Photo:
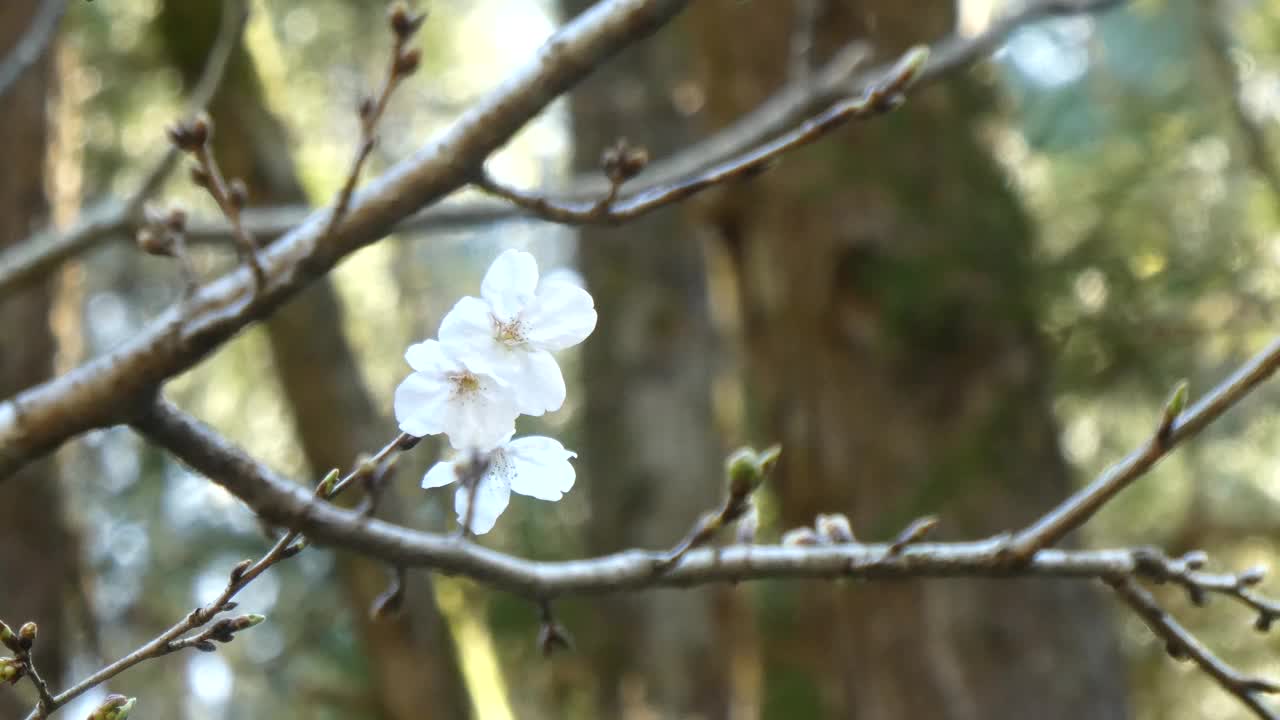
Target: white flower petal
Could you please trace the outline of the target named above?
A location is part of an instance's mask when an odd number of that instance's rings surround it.
[[[476,490],[475,508],[471,518],[471,532],[478,535],[486,533],[492,529],[497,519],[509,504],[511,489],[509,485],[495,477],[491,472],[480,480]],[[460,486],[455,493],[455,508],[459,524],[466,522],[467,507],[469,492],[465,486]]]
[[[489,450],[499,445],[514,433],[514,422],[519,413],[511,393],[490,376],[476,375],[478,386],[469,392],[454,394],[447,406],[443,423],[443,430],[448,436],[451,445],[458,450]]]
[[[426,341],[412,345],[406,350],[405,359],[413,370],[432,375],[446,372],[458,367],[458,363],[447,353],[445,348],[437,340],[426,340]]]
[[[505,456],[510,468],[508,474],[511,491],[543,500],[557,501],[574,486],[576,474],[568,459],[576,457],[576,453],[566,450],[561,443],[551,438],[542,436],[530,436],[514,440],[506,445]]]
[[[468,296],[460,299],[445,316],[441,323],[438,335],[441,344],[445,345],[460,359],[465,361],[469,353],[478,350],[486,351],[496,344],[493,321],[489,304],[478,298]]]
[[[442,432],[447,407],[451,392],[451,385],[443,376],[414,372],[407,377],[396,389],[394,396],[394,412],[401,431],[417,437],[421,437]]]
[[[496,258],[484,276],[481,287],[481,296],[490,306],[499,319],[505,322],[511,320],[533,299],[537,287],[538,273],[536,261],[531,254],[513,249],[505,251]]]
[[[547,412],[553,412],[561,408],[566,398],[566,385],[561,371],[556,360],[548,351],[528,351],[520,354],[520,364],[518,370],[509,377],[508,384],[514,389],[516,406],[520,413],[532,416],[539,416]]]
[[[545,283],[539,288],[535,299],[526,309],[522,317],[528,328],[527,333],[528,342],[532,347],[542,350],[559,351],[582,342],[595,329],[597,317],[592,296],[583,288],[564,282]]]
[[[451,461],[441,461],[434,464],[424,476],[421,485],[422,489],[427,489],[445,486],[457,480],[456,469],[456,463]]]

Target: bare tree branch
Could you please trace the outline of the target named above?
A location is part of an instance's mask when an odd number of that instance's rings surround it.
[[[5,57],[0,60],[0,100],[23,73],[41,57],[46,47],[51,43],[61,19],[67,7],[67,0],[45,0],[40,5],[40,10],[33,18],[30,26],[19,41]]]
[[[1280,717],[1261,701],[1259,694],[1280,692],[1280,686],[1270,680],[1245,675],[1219,658],[1158,604],[1155,598],[1132,577],[1109,578],[1108,583],[1131,609],[1139,615],[1157,637],[1165,641],[1169,654],[1176,659],[1190,659],[1225,690],[1237,698],[1258,717],[1273,720]]]
[[[858,95],[890,70],[888,65],[857,72],[869,52],[864,42],[854,42],[811,73],[806,82],[789,84],[731,126],[647,168],[632,196],[645,196],[711,167],[726,163],[794,127],[817,108]],[[90,218],[64,236],[45,231],[0,257],[0,298],[18,283],[47,272],[65,260],[114,236],[126,236],[138,225],[136,214],[122,213],[119,203],[109,203],[86,214]],[[972,38],[952,37],[934,45],[917,83],[930,84],[987,56],[1018,28],[1047,17],[1100,12],[1124,4],[1126,0],[1041,0],[1012,13]],[[404,219],[395,229],[425,229],[514,217],[528,212],[518,208],[495,209],[493,213],[445,212],[436,215],[437,208],[429,208]],[[265,227],[247,218],[246,228],[264,240],[280,237],[316,211],[307,208],[295,207],[264,211]],[[609,183],[596,176],[576,178],[552,193],[564,204],[587,203],[607,195]],[[208,224],[192,237],[192,241],[227,241],[232,238],[229,225]]]
[[[164,153],[148,172],[136,190],[124,202],[107,202],[91,210],[76,226],[65,232],[47,229],[0,254],[0,300],[13,290],[34,279],[44,276],[64,262],[112,238],[125,236],[140,223],[143,206],[157,193],[180,159],[180,152],[167,143]],[[248,18],[248,7],[244,0],[231,0],[224,5],[219,33],[200,76],[187,102],[185,116],[193,116],[205,108],[220,85],[233,51],[239,41]]]
[[[630,220],[664,206],[683,200],[711,187],[751,177],[763,171],[784,153],[814,142],[849,121],[881,115],[899,106],[904,92],[912,85],[927,61],[928,50],[921,47],[910,50],[882,76],[868,86],[860,97],[841,100],[819,114],[802,122],[799,126],[762,145],[686,178],[677,179],[669,184],[656,186],[620,199],[616,197],[621,183],[614,181],[604,198],[589,202],[558,201],[508,187],[482,173],[475,183],[478,188],[509,201],[540,218],[567,224],[616,224]]]
[[[449,130],[358,192],[344,220],[330,233],[326,233],[329,211],[315,212],[303,224],[259,253],[266,281],[257,289],[250,271],[241,267],[197,289],[181,307],[171,308],[124,346],[51,381],[29,389],[0,404],[0,479],[11,475],[16,468],[86,430],[123,421],[145,404],[163,381],[187,369],[253,321],[258,320],[352,252],[385,236],[396,224],[418,209],[436,202],[468,182],[487,157],[558,96],[573,87],[595,67],[627,45],[655,31],[685,6],[689,0],[609,0],[599,3],[558,31],[529,63],[462,116]]]
[[[1008,550],[1014,559],[1026,561],[1042,548],[1049,547],[1086,522],[1112,498],[1135,480],[1143,475],[1180,443],[1198,433],[1245,397],[1263,382],[1272,376],[1280,365],[1280,337],[1257,354],[1185,412],[1166,413],[1148,441],[1140,448],[1109,468],[1093,481],[1027,528],[1018,533],[1009,541]]]
[[[559,562],[531,561],[486,549],[459,537],[425,533],[373,520],[323,502],[291,482],[277,476],[203,424],[163,400],[134,424],[140,433],[232,492],[267,520],[292,528],[318,541],[378,558],[399,568],[417,567],[459,574],[529,598],[544,607],[557,596],[776,578],[859,578],[864,579],[966,577],[1004,578],[1023,577],[1097,578],[1108,582],[1168,645],[1172,656],[1191,658],[1214,680],[1262,718],[1276,717],[1256,695],[1277,690],[1280,684],[1244,675],[1220,659],[1169,616],[1141,586],[1138,581],[1174,582],[1186,589],[1193,604],[1202,606],[1208,593],[1230,596],[1258,612],[1257,628],[1268,630],[1280,605],[1246,589],[1262,581],[1260,569],[1231,575],[1201,571],[1208,558],[1199,550],[1173,559],[1154,549],[1064,550],[1043,548],[1023,563],[1010,563],[1004,537],[972,542],[928,543],[916,542],[936,521],[931,518],[914,523],[893,543],[860,544],[850,533],[811,533],[813,542],[789,545],[740,545],[695,549],[697,543],[683,542],[674,553],[634,550],[596,558]],[[729,506],[745,500],[731,485]]]

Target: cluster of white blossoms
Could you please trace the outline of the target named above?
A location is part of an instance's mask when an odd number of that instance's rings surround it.
[[[565,280],[540,280],[536,260],[527,252],[508,250],[495,259],[483,278],[480,297],[462,297],[442,320],[437,339],[409,346],[404,357],[413,370],[395,391],[394,410],[401,431],[418,437],[443,433],[462,458],[478,453],[488,456],[487,470],[475,488],[475,507],[470,516],[470,530],[478,535],[488,532],[508,505],[511,492],[551,501],[559,500],[574,485],[575,473],[569,459],[577,456],[553,438],[536,436],[513,439],[516,418],[521,414],[536,416],[561,408],[567,391],[561,370],[552,353],[580,343],[595,329],[597,315],[589,292]],[[423,488],[442,487],[459,479],[457,461],[444,461],[436,463],[423,478]],[[460,523],[467,519],[468,489],[460,486],[455,495],[455,507]]]

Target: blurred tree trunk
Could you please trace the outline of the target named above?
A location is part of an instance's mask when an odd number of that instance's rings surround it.
[[[315,479],[333,467],[349,469],[361,453],[375,451],[395,435],[395,426],[374,408],[342,328],[342,307],[331,283],[322,279],[278,311],[266,323],[277,373],[292,410],[296,431]],[[351,609],[359,628],[375,685],[371,706],[380,709],[377,716],[391,720],[416,720],[422,717],[469,718],[470,704],[447,624],[438,611],[429,579],[421,573],[410,578],[402,616],[373,622],[368,612],[374,600],[388,587],[387,569],[345,553],[337,561]],[[215,152],[226,178],[244,178],[250,192],[250,205],[306,203],[307,199],[294,171],[285,129],[267,108],[258,76],[246,51],[237,49],[225,79],[209,110],[215,124]],[[188,86],[194,84],[214,39],[221,3],[214,0],[169,0],[161,16],[167,52],[179,68]],[[379,516],[394,523],[405,521],[399,502],[381,502]]]
[[[979,123],[993,105],[989,90],[967,76],[917,94],[897,113],[844,129],[752,182],[727,191],[709,217],[727,252],[735,260],[749,382],[759,440],[782,442],[782,464],[775,484],[783,528],[811,524],[817,512],[848,512],[860,537],[886,538],[920,514],[939,513],[945,537],[974,538],[1023,525],[1071,490],[1049,406],[1049,364],[1038,336],[1031,291],[1033,228],[979,138]],[[1105,606],[1093,587],[1078,582],[950,580],[942,582],[771,585],[765,612],[765,715],[770,718],[815,717],[902,720],[908,718],[1125,718],[1125,677]],[[699,30],[698,59],[712,123],[722,126],[785,82],[797,3],[711,0],[692,9]],[[885,59],[915,43],[942,38],[952,29],[953,3],[936,0],[819,1],[818,60],[846,41],[868,39]]]
[[[617,228],[585,228],[581,233],[580,255],[586,280],[596,300],[600,319],[593,337],[584,345],[583,376],[586,384],[581,458],[583,486],[590,494],[589,552],[602,553],[632,547],[662,548],[680,540],[700,514],[719,500],[721,445],[713,426],[710,393],[714,355],[700,245],[676,209]],[[599,625],[578,637],[598,684],[598,717],[625,717],[647,707],[662,717],[726,718],[729,711],[729,662],[718,622],[730,620],[732,597],[721,588],[699,589],[593,599]],[[598,69],[572,96],[572,118],[578,170],[597,171],[602,150],[624,137],[660,156],[688,141],[688,123],[674,107],[673,88],[689,74],[680,34],[668,32],[653,38]],[[593,3],[582,0],[565,0],[565,14],[570,17]]]
[[[67,659],[68,630],[63,603],[75,566],[73,545],[63,523],[61,494],[54,460],[44,460],[29,465],[0,486],[0,617],[14,627],[33,619],[41,628],[34,657],[45,679],[56,687],[61,686]],[[53,42],[0,98],[0,131],[4,138],[5,169],[0,174],[0,247],[18,243],[49,220],[48,203],[45,191],[45,163],[49,136],[47,102],[54,89]],[[53,278],[35,281],[0,303],[0,399],[51,377],[55,347],[49,316]],[[31,25],[41,3],[37,0],[13,0],[0,5],[0,58],[6,58]],[[0,692],[0,717],[20,717],[32,706],[25,701],[36,696],[23,692],[21,701],[14,693]]]

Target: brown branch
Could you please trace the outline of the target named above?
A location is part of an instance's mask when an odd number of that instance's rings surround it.
[[[1258,629],[1267,630],[1280,609],[1280,605],[1249,590],[1263,579],[1259,569],[1229,575],[1201,572],[1207,558],[1197,551],[1174,560],[1153,549],[1067,550],[1043,548],[1021,564],[1009,564],[1007,542],[1001,538],[972,542],[925,543],[919,541],[937,521],[927,517],[910,524],[893,543],[858,544],[846,522],[818,522],[823,538],[806,527],[814,542],[773,545],[742,545],[698,549],[702,542],[685,540],[672,552],[633,550],[596,558],[557,562],[527,560],[480,547],[461,537],[426,533],[372,520],[321,501],[324,492],[307,493],[268,470],[202,423],[163,401],[134,424],[139,433],[235,494],[266,520],[289,527],[321,542],[373,556],[398,568],[417,567],[462,575],[529,598],[543,608],[539,645],[547,652],[568,639],[550,615],[550,601],[557,596],[776,578],[834,578],[1040,577],[1097,578],[1108,582],[1167,644],[1173,657],[1187,657],[1262,718],[1275,718],[1256,695],[1277,690],[1280,684],[1239,674],[1172,619],[1138,583],[1139,579],[1180,584],[1198,606],[1210,592],[1232,597],[1259,612]],[[731,470],[728,506],[742,507],[758,482],[736,481]],[[706,541],[711,535],[701,529],[724,524],[701,522],[690,536]]]
[[[90,210],[76,226],[62,234],[49,228],[0,253],[0,299],[24,284],[47,274],[66,261],[112,238],[127,236],[140,222],[144,204],[153,197],[177,164],[180,154],[173,146],[167,146],[162,157],[153,165],[135,191],[122,202],[108,202]],[[219,87],[234,49],[238,43],[248,18],[248,8],[244,0],[233,0],[224,5],[219,33],[199,78],[188,100],[185,115],[191,117],[205,108]]]
[[[1128,606],[1141,617],[1154,634],[1165,642],[1169,654],[1176,659],[1189,659],[1226,691],[1234,696],[1260,718],[1275,719],[1280,717],[1263,703],[1259,694],[1280,692],[1280,685],[1267,679],[1245,675],[1218,657],[1165,610],[1147,590],[1131,577],[1107,578],[1108,583]]]
[[[208,604],[195,609],[182,620],[132,652],[92,674],[55,696],[50,696],[46,687],[42,691],[40,705],[28,715],[27,720],[38,720],[46,717],[76,697],[140,663],[189,648],[208,652],[216,650],[216,643],[229,643],[235,634],[262,622],[262,616],[250,615],[222,619],[209,625],[217,615],[236,609],[234,598],[241,590],[274,565],[298,554],[308,544],[297,529],[285,532],[265,554],[255,561],[245,560],[231,569],[227,584],[217,598]],[[384,470],[395,454],[416,446],[418,439],[402,433],[367,459],[360,460],[346,476],[339,478],[336,469],[322,480],[311,494],[314,499],[332,499],[354,484]],[[35,680],[34,668],[28,660],[27,669]],[[200,633],[188,634],[207,625]]]
[[[899,106],[904,92],[911,86],[927,62],[928,50],[918,46],[904,54],[892,68],[865,89],[860,97],[843,99],[822,112],[801,122],[797,127],[768,142],[692,175],[645,189],[621,199],[617,198],[621,182],[612,181],[603,199],[583,202],[542,197],[501,184],[482,173],[475,181],[476,187],[504,199],[541,218],[565,224],[615,224],[633,219],[659,208],[685,199],[711,187],[755,176],[777,161],[781,154],[814,142],[849,121],[881,115]]]
[[[124,346],[46,383],[32,387],[0,404],[0,480],[11,475],[18,467],[88,429],[124,422],[146,405],[162,382],[192,366],[247,325],[262,318],[351,253],[385,236],[396,224],[420,208],[433,204],[470,181],[485,159],[556,98],[575,85],[603,61],[661,26],[685,6],[689,0],[606,0],[595,5],[555,33],[535,58],[462,116],[446,132],[357,193],[343,223],[331,236],[323,236],[329,213],[320,211],[258,254],[267,279],[261,289],[242,267],[202,286],[180,307],[170,308]]]
[[[1142,446],[1106,470],[1093,481],[1008,541],[1007,550],[1013,561],[1025,562],[1041,549],[1052,546],[1070,532],[1080,527],[1117,494],[1147,472],[1181,442],[1191,438],[1239,402],[1263,382],[1272,376],[1280,365],[1280,337],[1258,353],[1187,411],[1170,415],[1167,409],[1153,434]]]
[[[402,81],[416,71],[420,63],[420,53],[415,49],[407,50],[405,46],[421,27],[426,15],[412,14],[402,2],[393,5],[389,13],[389,24],[394,39],[381,89],[375,98],[362,101],[359,107],[361,138],[344,182],[336,199],[323,238],[332,235],[349,209],[350,202],[364,165],[376,144],[376,128],[384,113],[391,96]]]
[[[831,104],[855,94],[889,70],[884,66],[857,73],[867,55],[866,45],[860,41],[852,43],[821,67],[815,69],[806,83],[790,83],[731,126],[647,168],[637,196],[697,174],[700,170],[729,161],[793,127],[812,113],[812,108]],[[47,273],[64,261],[113,237],[128,235],[136,226],[136,218],[121,212],[119,203],[108,203],[86,214],[90,219],[62,237],[48,231],[0,255],[0,298],[16,284]],[[1049,16],[1096,13],[1124,4],[1126,0],[1060,0],[1032,3],[994,23],[982,33],[971,38],[950,38],[934,45],[917,84],[927,85],[965,68],[994,51],[1018,28]],[[398,224],[384,231],[452,227],[520,216],[522,209],[504,207],[492,209],[480,208],[474,214],[464,207],[457,213],[434,207],[400,219]],[[285,207],[261,212],[256,223],[253,211],[246,211],[246,226],[258,237],[268,241],[286,234],[315,213],[328,211],[299,207]],[[607,194],[610,184],[597,176],[575,178],[553,194],[571,203],[592,201]],[[204,224],[191,235],[195,242],[224,242],[231,238],[229,227],[225,224]]]
[[[67,0],[45,0],[39,4],[39,12],[33,17],[30,25],[7,55],[0,62],[0,98],[1,100],[21,76],[33,65],[37,62],[51,43],[67,7]]]

